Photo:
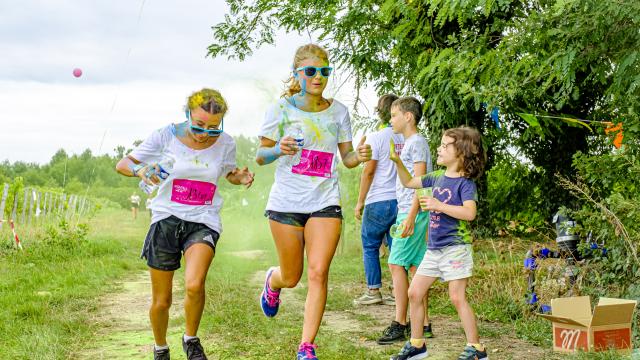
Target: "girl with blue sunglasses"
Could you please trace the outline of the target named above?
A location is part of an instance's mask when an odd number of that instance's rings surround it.
[[[181,257],[185,258],[185,296],[184,305],[186,324],[182,342],[183,349],[190,360],[207,360],[206,356],[197,334],[205,303],[205,280],[214,256],[218,240],[222,230],[220,215],[223,202],[218,190],[220,176],[235,185],[251,186],[254,174],[246,168],[238,169],[235,161],[236,147],[234,139],[223,131],[222,125],[223,117],[227,110],[227,104],[218,91],[211,89],[202,89],[189,96],[186,108],[187,121],[177,124],[171,124],[153,132],[147,139],[117,164],[116,169],[122,175],[139,177],[148,185],[158,185],[158,192],[151,202],[151,225],[143,246],[141,257],[146,259],[152,281],[152,301],[149,313],[155,341],[154,360],[170,360],[166,336],[172,296],[172,284],[174,273],[180,266]],[[162,169],[163,181],[158,177]]]
[[[323,96],[331,70],[326,51],[317,45],[309,44],[299,48],[295,55],[289,87],[281,99],[268,109],[260,134],[260,147],[255,158],[258,164],[263,165],[276,162],[275,182],[270,193],[265,215],[268,219],[279,257],[279,266],[267,270],[260,300],[261,308],[267,317],[274,317],[279,309],[281,289],[295,287],[303,274],[305,252],[307,259],[308,290],[304,310],[304,322],[297,356],[298,360],[317,360],[315,340],[326,306],[329,268],[341,234],[342,216],[337,168],[339,152],[342,163],[350,169],[371,158],[371,147],[362,140],[355,151],[353,147],[350,121],[348,108],[334,99],[328,99]],[[350,354],[345,354],[344,358],[353,358]],[[295,161],[290,161],[293,155],[297,155]]]

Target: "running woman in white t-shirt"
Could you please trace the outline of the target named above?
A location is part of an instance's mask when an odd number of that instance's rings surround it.
[[[298,360],[316,359],[314,343],[323,315],[327,297],[327,285],[329,268],[339,240],[342,222],[338,174],[338,150],[344,166],[352,168],[371,159],[371,147],[364,144],[364,137],[354,152],[348,108],[337,101],[324,98],[323,93],[332,70],[329,64],[327,51],[316,45],[310,44],[297,49],[293,63],[293,74],[289,88],[281,99],[271,106],[267,112],[260,133],[260,146],[255,160],[261,165],[277,161],[275,178],[266,208],[266,212],[279,257],[279,267],[272,267],[267,272],[261,299],[261,306],[266,316],[273,317],[278,312],[280,289],[296,287],[303,272],[305,249],[307,257],[308,291],[304,311],[304,324],[297,356]]]
[[[151,277],[152,289],[152,302],[149,313],[155,341],[154,360],[169,360],[169,351],[166,339],[170,307],[172,302],[172,284],[174,272],[180,267],[180,261],[183,253],[185,260],[185,298],[184,302],[186,326],[182,341],[183,348],[189,360],[207,360],[206,355],[196,335],[203,311],[205,299],[205,281],[222,228],[219,214],[224,201],[217,190],[220,176],[225,177],[231,184],[251,186],[254,175],[247,168],[237,169],[235,160],[236,148],[234,139],[223,131],[223,118],[228,106],[217,90],[203,89],[189,96],[185,110],[186,122],[171,124],[153,132],[147,139],[117,164],[116,169],[122,175],[139,177],[149,185],[158,184],[158,191],[151,203],[152,216],[150,229],[145,240],[141,257],[146,258]]]

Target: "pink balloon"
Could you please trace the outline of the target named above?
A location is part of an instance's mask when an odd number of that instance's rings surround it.
[[[75,68],[73,71],[73,73],[74,77],[78,78],[79,77],[82,75],[82,70],[79,68]]]

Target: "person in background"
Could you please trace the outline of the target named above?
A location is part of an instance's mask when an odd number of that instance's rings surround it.
[[[132,194],[129,199],[131,206],[132,216],[135,221],[137,218],[138,211],[140,204],[141,199],[139,195],[138,195],[134,192]]]
[[[365,275],[367,286],[366,292],[353,301],[356,305],[364,305],[381,304],[396,305],[393,295],[381,295],[382,275],[380,261],[380,251],[384,242],[390,248],[392,243],[389,231],[396,220],[397,212],[396,185],[396,168],[389,158],[389,143],[392,138],[397,149],[401,150],[404,143],[403,135],[394,133],[389,123],[391,105],[398,97],[393,94],[387,94],[379,98],[376,109],[380,122],[377,132],[367,135],[367,144],[371,145],[372,151],[372,158],[364,166],[361,177],[358,199],[355,209],[355,217],[362,221],[361,234]]]

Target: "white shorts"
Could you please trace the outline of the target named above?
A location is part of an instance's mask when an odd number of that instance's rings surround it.
[[[446,282],[471,277],[473,268],[473,254],[472,245],[467,244],[465,245],[455,245],[436,250],[428,249],[427,250],[420,265],[417,270],[417,274],[423,276],[439,278]]]

